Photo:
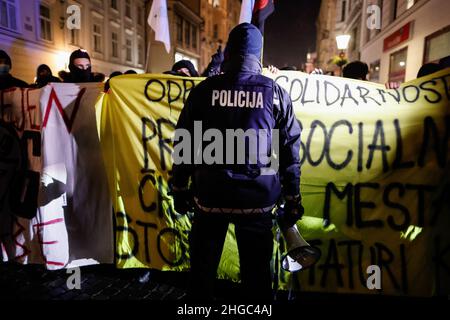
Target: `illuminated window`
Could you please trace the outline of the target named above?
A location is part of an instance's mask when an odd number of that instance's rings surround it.
[[[16,1],[14,0],[0,0],[0,26],[9,29],[16,31],[18,31],[17,14],[18,10],[17,9]]]
[[[126,58],[127,62],[132,62],[132,40],[130,39],[126,39]]]
[[[411,8],[415,3],[415,0],[407,0],[406,7],[407,10]]]
[[[396,82],[404,82],[405,78],[407,61],[407,47],[404,48],[392,54],[391,54],[390,58],[389,81]]]
[[[119,40],[118,33],[114,32],[112,32],[111,37],[111,45],[112,43],[111,51],[112,57],[118,58],[119,56]]]
[[[438,62],[442,58],[450,55],[450,25],[426,37],[425,40],[424,63],[434,62]]]
[[[377,82],[379,81],[380,69],[380,60],[378,60],[370,64],[369,76],[369,80],[372,82]]]
[[[50,12],[50,8],[46,6],[41,4],[40,7],[40,38],[49,41],[53,40],[52,39],[51,16]]]
[[[94,23],[93,26],[93,37],[94,51],[100,53],[102,52],[102,29],[100,23]]]

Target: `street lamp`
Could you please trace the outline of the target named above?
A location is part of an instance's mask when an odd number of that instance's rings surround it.
[[[349,42],[352,36],[344,34],[340,35],[336,36],[336,41],[338,50],[340,50],[339,57],[340,58],[336,61],[336,65],[341,68],[340,69],[341,77],[342,75],[342,70],[343,66],[348,62],[345,58],[345,51],[348,47]]]

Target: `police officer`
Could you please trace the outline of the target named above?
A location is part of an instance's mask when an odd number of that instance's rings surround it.
[[[265,155],[269,157],[274,144],[279,144],[279,170],[274,170],[267,161],[250,162],[251,150],[246,146],[243,165],[236,160],[242,150],[224,148],[223,154],[228,156],[234,152],[236,162],[219,161],[209,164],[193,160],[199,153],[195,142],[191,142],[192,150],[189,161],[181,162],[174,158],[172,186],[175,210],[182,214],[195,209],[190,241],[191,275],[189,293],[193,299],[209,299],[213,297],[213,286],[229,223],[233,223],[239,252],[240,274],[243,292],[248,299],[272,299],[272,278],[270,264],[273,252],[272,211],[282,194],[286,201],[285,208],[285,218],[291,226],[300,218],[303,212],[299,190],[300,180],[299,150],[300,142],[300,128],[294,114],[291,100],[287,92],[269,78],[261,75],[261,63],[262,35],[256,27],[245,22],[234,28],[230,33],[224,56],[223,73],[203,80],[190,94],[178,120],[174,148],[183,142],[179,135],[180,129],[194,137],[194,127],[201,122],[203,133],[210,128],[226,135],[227,130],[266,130],[268,136]],[[279,132],[279,141],[275,140],[275,129]]]

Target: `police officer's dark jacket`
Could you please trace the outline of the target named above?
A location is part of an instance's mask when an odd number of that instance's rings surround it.
[[[261,66],[257,56],[245,53],[232,58],[223,74],[209,78],[200,83],[190,94],[178,120],[177,129],[185,129],[191,134],[192,150],[190,163],[174,164],[172,184],[178,189],[187,188],[190,176],[196,204],[203,211],[218,211],[228,213],[242,213],[265,212],[271,210],[278,200],[282,190],[285,195],[295,196],[299,194],[300,172],[299,158],[300,136],[300,128],[294,114],[291,100],[287,92],[269,78],[261,75]],[[277,136],[272,129],[278,129],[279,135],[279,168],[270,169],[270,163],[258,158],[257,162],[250,162],[250,149],[246,148],[244,164],[237,163],[236,140],[234,151],[226,147],[227,130],[267,129],[266,156],[270,157],[272,138]],[[194,126],[194,121],[201,121],[201,129],[203,133],[210,129],[215,129],[222,133],[223,141],[223,155],[216,159],[224,159],[218,163],[206,164],[204,160],[194,162],[210,143],[205,141],[199,148],[193,140],[199,129],[199,122]],[[182,142],[176,135],[175,146]],[[236,161],[227,161],[227,155],[231,158]],[[229,156],[234,152],[234,157]]]

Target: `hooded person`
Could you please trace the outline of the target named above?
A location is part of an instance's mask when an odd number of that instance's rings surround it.
[[[36,80],[34,84],[32,86],[36,88],[41,88],[45,86],[49,83],[58,83],[62,81],[58,78],[53,76],[52,72],[49,66],[45,64],[41,64],[37,69],[36,74]]]
[[[355,79],[360,80],[367,81],[367,74],[369,73],[369,69],[367,64],[363,62],[359,61],[353,61],[346,65],[343,70],[343,77],[346,78]]]
[[[224,56],[223,73],[206,79],[192,89],[181,113],[175,130],[173,175],[171,187],[176,212],[183,214],[194,211],[193,222],[190,237],[190,257],[191,269],[189,289],[189,299],[212,299],[214,295],[214,283],[229,224],[234,223],[238,251],[243,297],[260,300],[272,300],[272,285],[271,262],[273,250],[272,212],[278,202],[285,199],[285,221],[292,227],[303,214],[299,187],[300,183],[300,128],[295,116],[289,94],[271,79],[262,75],[261,63],[262,35],[254,25],[243,23],[234,28],[230,33]],[[208,143],[202,153],[202,145],[183,137],[188,133],[192,138],[198,130],[199,121],[203,130],[221,135],[221,139],[214,137],[214,153]],[[270,160],[273,148],[279,157],[276,162]],[[250,146],[252,141],[258,141],[258,152]],[[228,142],[229,130],[233,130],[232,143]]]
[[[199,77],[199,75],[197,71],[191,61],[187,60],[180,60],[173,65],[172,68],[171,72],[168,72],[168,74],[178,75],[182,76],[193,77]]]
[[[0,51],[0,90],[3,90],[15,87],[24,88],[28,87],[28,84],[26,82],[16,78],[11,75],[10,72],[12,68],[12,62],[10,57],[5,51],[1,50]]]
[[[72,83],[95,82],[102,82],[105,78],[103,74],[96,74],[92,73],[92,68],[90,56],[86,50],[79,49],[72,52],[69,61],[69,67],[70,73],[64,72],[60,73],[62,78],[65,83]]]

